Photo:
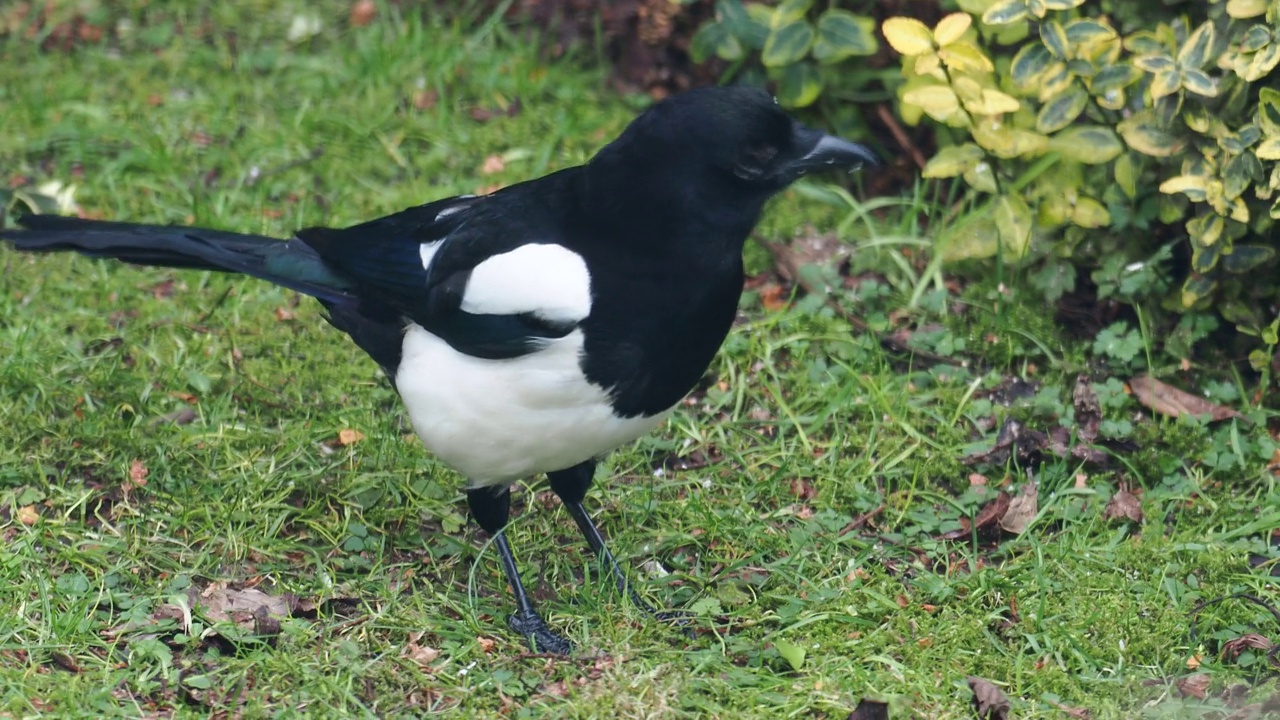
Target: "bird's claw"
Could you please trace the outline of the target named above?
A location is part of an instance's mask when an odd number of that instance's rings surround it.
[[[517,612],[508,617],[508,624],[513,630],[525,636],[534,652],[546,653],[560,655],[567,655],[571,653],[573,645],[569,640],[551,630],[544,620],[535,612],[529,612],[525,613]]]

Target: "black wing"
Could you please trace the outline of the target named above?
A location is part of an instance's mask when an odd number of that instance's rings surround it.
[[[511,358],[534,352],[550,339],[566,336],[578,324],[540,317],[533,306],[527,312],[475,313],[463,310],[463,300],[473,269],[486,259],[529,243],[528,234],[506,220],[512,215],[502,212],[500,195],[485,197],[460,196],[434,202],[343,229],[313,228],[300,231],[296,236],[317,252],[331,270],[355,284],[360,301],[358,308],[330,307],[331,319],[386,368],[398,365],[401,323],[389,324],[388,315],[404,317],[445,340],[453,348],[468,355],[491,359]]]

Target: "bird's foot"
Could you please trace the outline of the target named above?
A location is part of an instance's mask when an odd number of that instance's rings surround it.
[[[570,654],[574,645],[567,639],[551,630],[544,620],[535,611],[523,612],[519,611],[508,617],[508,624],[515,631],[525,636],[534,652],[562,655]]]
[[[668,624],[675,628],[679,629],[686,638],[690,640],[696,639],[696,634],[693,627],[693,619],[695,615],[689,611],[681,610],[654,611],[650,609],[649,614],[657,620]]]

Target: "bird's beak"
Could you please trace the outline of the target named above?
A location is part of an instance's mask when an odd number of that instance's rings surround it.
[[[796,123],[793,132],[793,146],[801,153],[799,157],[786,165],[786,172],[793,177],[797,177],[820,170],[845,168],[854,169],[864,165],[876,166],[881,163],[874,153],[867,147]]]

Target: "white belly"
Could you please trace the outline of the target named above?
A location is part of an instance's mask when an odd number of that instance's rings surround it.
[[[438,337],[413,324],[406,331],[401,362],[394,380],[416,432],[429,450],[468,478],[472,486],[503,485],[535,474],[568,468],[640,437],[664,421],[672,409],[655,416],[620,418],[613,413],[604,389],[587,381],[578,363],[584,340],[578,329],[535,353],[513,359],[489,360],[461,354]]]

